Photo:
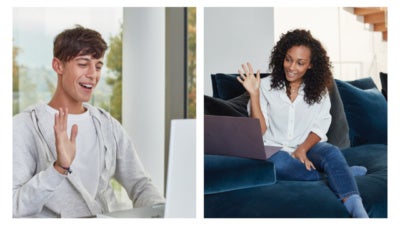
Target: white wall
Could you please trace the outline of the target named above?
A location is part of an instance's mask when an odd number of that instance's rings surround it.
[[[335,78],[346,80],[351,80],[371,76],[374,80],[378,87],[380,87],[379,72],[387,72],[387,42],[382,41],[382,36],[380,32],[372,32],[371,26],[364,24],[362,20],[352,13],[351,9],[333,7],[321,8],[317,7],[307,8],[295,7],[297,8],[282,8],[278,7],[274,9],[275,42],[282,33],[286,33],[289,29],[300,28],[309,29],[314,37],[320,40],[325,47],[332,62],[334,67],[333,72]]]
[[[236,73],[242,63],[251,62],[255,70],[260,69],[261,72],[267,72],[267,65],[270,52],[273,45],[273,8],[248,8],[204,8],[204,91],[206,95],[212,95],[212,90],[210,74],[215,73]]]
[[[136,149],[146,169],[161,193],[164,193],[164,151],[165,109],[165,8],[138,8],[124,8],[123,62],[123,82],[122,105],[123,125],[134,141]]]

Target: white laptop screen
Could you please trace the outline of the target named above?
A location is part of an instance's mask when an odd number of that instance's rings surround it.
[[[180,120],[172,120],[171,125],[168,170],[167,180],[166,201],[164,218],[195,218],[196,214],[196,202],[195,198],[196,192],[195,186],[196,180],[196,169],[195,171],[196,163],[195,157],[196,149],[196,128],[194,119],[184,119]]]

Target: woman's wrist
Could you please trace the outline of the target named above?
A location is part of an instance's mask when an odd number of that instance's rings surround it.
[[[254,94],[250,94],[250,99],[258,100],[259,98],[259,93],[252,93]]]
[[[300,145],[301,146],[298,146],[296,150],[298,152],[305,153],[309,150],[308,149]]]
[[[259,100],[260,93],[260,89],[257,89],[257,90],[250,92],[248,92],[250,96],[250,99],[255,99]]]

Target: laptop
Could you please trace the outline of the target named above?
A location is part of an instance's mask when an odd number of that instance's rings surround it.
[[[253,159],[266,160],[281,149],[281,147],[273,146],[264,146],[262,138],[261,127],[258,119],[246,117],[215,116],[212,115],[204,115],[204,150],[205,154],[220,155],[249,158]]]
[[[172,120],[171,127],[170,142],[170,146],[167,181],[166,193],[165,218],[196,218],[196,201],[195,197],[196,193],[196,133],[195,119],[184,119],[182,120]]]
[[[143,207],[134,208],[122,210],[115,211],[103,214],[99,214],[95,216],[98,218],[163,218],[164,216],[165,205],[163,204],[158,204],[158,205]]]
[[[195,169],[196,163],[195,157],[196,149],[196,128],[194,119],[177,119],[171,121],[168,167],[166,189],[166,203],[152,206],[123,210],[97,215],[98,218],[183,218],[195,218],[196,214],[195,186],[196,182],[196,173]]]

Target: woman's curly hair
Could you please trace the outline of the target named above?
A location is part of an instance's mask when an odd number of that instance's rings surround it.
[[[304,46],[309,48],[311,52],[311,62],[312,67],[308,69],[303,78],[303,82],[305,85],[304,90],[305,94],[304,99],[310,105],[320,102],[323,96],[331,86],[333,78],[331,70],[331,64],[326,52],[322,45],[318,40],[314,39],[309,31],[297,29],[281,35],[280,39],[274,47],[271,54],[270,59],[269,67],[271,70],[272,79],[271,88],[276,89],[283,89],[285,85],[288,91],[290,88],[289,81],[286,80],[283,64],[288,50],[294,46]]]

